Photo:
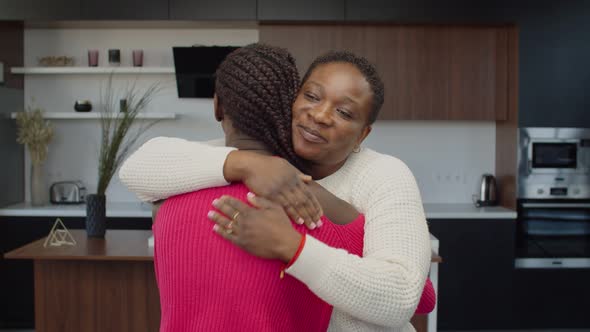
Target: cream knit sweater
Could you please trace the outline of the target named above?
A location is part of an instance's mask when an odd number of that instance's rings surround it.
[[[354,153],[340,170],[318,182],[338,197],[348,202],[366,216],[363,258],[352,255],[343,250],[332,248],[309,236],[299,258],[286,272],[303,282],[322,299],[335,306],[328,331],[415,331],[409,322],[420,299],[430,263],[431,250],[428,229],[418,188],[412,173],[405,164],[396,158],[363,148],[360,153]],[[149,141],[129,157],[122,166],[119,175],[122,181],[143,200],[154,201],[174,195],[199,189],[227,184],[223,177],[222,169],[227,155],[232,149],[174,138],[160,137]]]

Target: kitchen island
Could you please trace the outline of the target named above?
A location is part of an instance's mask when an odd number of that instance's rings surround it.
[[[146,230],[108,230],[104,238],[88,238],[84,230],[70,230],[76,242],[76,246],[44,247],[45,238],[41,239],[5,254],[6,259],[25,259],[34,261],[35,309],[35,330],[39,332],[46,331],[158,331],[160,317],[159,300],[153,265],[153,250],[148,247],[147,240],[152,233]]]
[[[35,331],[157,331],[159,327],[160,314],[158,293],[153,265],[153,248],[148,247],[148,239],[153,233],[148,230],[108,230],[104,239],[98,238],[88,238],[84,230],[69,230],[76,242],[75,246],[44,247],[45,237],[4,254],[5,259],[33,260],[34,264],[35,306]],[[438,255],[438,240],[431,236],[433,250],[432,265],[430,275],[436,290],[438,286],[438,264],[442,259]],[[428,331],[436,331],[436,309],[428,318]],[[426,331],[425,316],[415,321],[419,331]]]

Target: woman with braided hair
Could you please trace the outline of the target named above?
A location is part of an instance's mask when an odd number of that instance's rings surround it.
[[[278,259],[286,264],[285,273],[301,281],[318,296],[335,307],[328,327],[330,331],[413,331],[409,321],[419,304],[428,304],[420,312],[429,312],[434,305],[434,294],[430,284],[424,289],[431,254],[428,231],[419,192],[411,171],[398,159],[359,146],[369,133],[383,102],[383,84],[373,67],[364,59],[347,52],[332,52],[316,59],[306,73],[292,108],[291,135],[294,151],[307,162],[299,170],[284,159],[223,147],[214,147],[201,143],[169,138],[156,138],[146,143],[125,162],[119,174],[122,181],[144,201],[154,201],[193,190],[224,185],[232,181],[243,181],[256,195],[248,195],[249,206],[229,196],[215,197],[213,205],[223,213],[208,217],[215,222],[214,231],[229,242],[259,257]],[[325,187],[366,215],[363,257],[318,240],[327,223],[320,216],[324,212],[330,216],[324,192],[312,192],[318,185],[302,174],[302,170]],[[291,219],[301,226],[295,232],[285,215],[278,213],[283,207]],[[311,231],[302,236],[303,224]],[[160,221],[160,211],[155,228]]]
[[[228,213],[223,207],[215,211],[210,206],[212,200],[223,195],[230,195],[236,198],[236,203],[246,206],[248,190],[243,183],[235,183],[225,187],[206,189],[169,198],[161,206],[153,226],[155,244],[154,253],[156,272],[161,304],[161,331],[326,331],[333,307],[317,297],[302,283],[290,276],[285,276],[282,271],[286,268],[281,262],[262,259],[239,250],[219,237],[213,237],[208,216],[229,221],[223,228],[224,234],[240,234],[240,213]],[[259,44],[253,44],[231,52],[219,67],[216,78],[214,105],[216,119],[221,122],[225,135],[226,145],[255,154],[276,155],[304,168],[304,161],[295,155],[291,142],[291,122],[288,115],[297,91],[299,79],[293,58],[284,50]],[[330,200],[320,199],[331,219],[347,225],[337,225],[322,216],[323,227],[314,236],[329,245],[343,249],[354,255],[362,255],[364,217],[347,203],[332,196]],[[250,201],[257,206],[265,208],[266,216],[291,228],[291,223],[281,207],[263,199],[250,197]],[[309,230],[302,226],[296,226],[299,236],[304,237]],[[323,189],[316,186],[314,190],[319,192]]]

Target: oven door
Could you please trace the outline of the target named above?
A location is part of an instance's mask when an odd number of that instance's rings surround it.
[[[529,144],[527,156],[528,158],[528,167],[531,174],[557,174],[578,173],[581,166],[578,159],[579,140],[570,140],[558,139],[552,140],[545,139],[541,140],[532,140]]]
[[[590,201],[571,201],[565,202],[557,201],[534,201],[519,202],[516,256],[515,268],[590,268]]]

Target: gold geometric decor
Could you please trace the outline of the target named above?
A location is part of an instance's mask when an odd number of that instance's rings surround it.
[[[57,218],[52,228],[43,245],[46,248],[49,244],[49,246],[58,247],[64,245],[76,246],[76,241],[68,230],[63,223],[60,218]]]

